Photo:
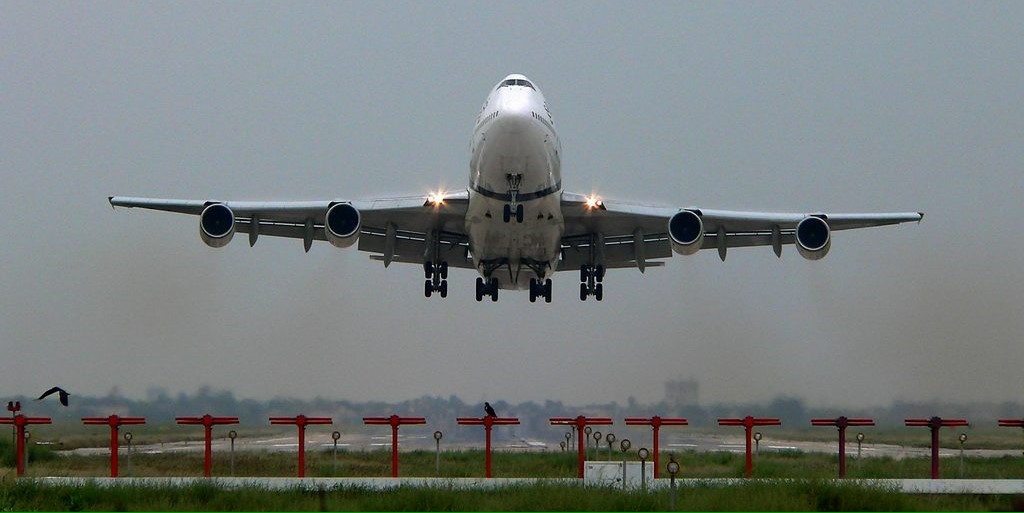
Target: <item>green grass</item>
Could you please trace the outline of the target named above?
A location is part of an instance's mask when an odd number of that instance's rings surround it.
[[[0,482],[0,511],[126,511],[197,511],[204,510],[227,511],[406,511],[664,511],[669,509],[671,491],[664,489],[656,492],[624,491],[616,488],[542,484],[519,485],[490,490],[455,490],[444,487],[401,487],[387,492],[349,486],[318,490],[295,489],[276,491],[255,487],[224,489],[204,483],[181,487],[157,486],[118,486],[106,488],[91,484],[76,486],[49,486],[22,480]],[[700,487],[677,490],[676,510],[739,511],[907,511],[920,510],[947,511],[1007,510],[1021,505],[1017,498],[1002,496],[912,496],[885,489],[863,487],[824,481],[806,481],[789,483],[752,482],[728,487]]]

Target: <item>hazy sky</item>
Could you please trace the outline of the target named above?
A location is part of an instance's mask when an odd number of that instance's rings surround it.
[[[0,2],[0,395],[32,394],[58,383],[77,393],[102,394],[115,386],[134,398],[153,385],[190,393],[203,383],[254,399],[281,396],[388,400],[455,393],[466,400],[658,401],[666,378],[691,377],[700,380],[702,402],[762,400],[781,394],[801,395],[814,404],[883,405],[896,399],[1021,400],[1024,326],[1021,222],[1024,217],[1024,2],[681,3],[509,3],[368,2],[364,3]],[[529,304],[527,293],[504,292],[498,304],[474,301],[474,272],[453,271],[447,300],[422,298],[422,269],[398,264],[386,270],[363,253],[318,243],[304,255],[301,241],[266,238],[250,249],[243,237],[217,251],[199,241],[197,218],[136,210],[110,210],[108,194],[207,199],[356,199],[466,186],[472,122],[490,87],[513,71],[528,75],[546,94],[562,137],[566,189],[673,206],[789,211],[926,211],[924,223],[836,234],[828,258],[809,263],[788,246],[779,261],[768,248],[733,250],[723,264],[714,251],[670,259],[665,268],[609,272],[604,302],[579,302],[577,273],[556,276],[553,304]]]

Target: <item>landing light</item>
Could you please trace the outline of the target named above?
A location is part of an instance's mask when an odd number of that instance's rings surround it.
[[[603,209],[603,201],[599,197],[595,196],[590,196],[586,198],[585,204],[587,209],[591,210],[601,208],[599,209]]]
[[[443,205],[445,200],[444,192],[432,192],[427,194],[427,204],[437,207]]]

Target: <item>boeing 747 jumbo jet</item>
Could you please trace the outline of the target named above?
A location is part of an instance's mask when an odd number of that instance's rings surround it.
[[[559,270],[580,273],[579,299],[603,299],[603,279],[607,269],[636,268],[641,272],[675,253],[688,256],[702,249],[715,249],[723,261],[731,247],[770,246],[779,257],[784,245],[794,244],[800,255],[813,261],[822,258],[829,252],[833,231],[920,221],[923,213],[836,214],[828,213],[772,213],[644,206],[563,191],[561,176],[561,146],[547,102],[538,87],[524,75],[513,74],[500,81],[486,98],[472,131],[469,189],[455,192],[436,192],[420,196],[360,201],[336,200],[287,202],[226,201],[109,197],[113,207],[134,207],[198,215],[200,238],[211,247],[224,247],[236,232],[246,233],[251,247],[261,235],[302,239],[307,253],[314,240],[324,240],[339,248],[356,246],[387,266],[394,262],[417,264],[424,268],[424,295],[447,297],[449,267],[477,270],[475,299],[497,301],[499,289],[529,289],[530,302],[552,299],[552,275]]]

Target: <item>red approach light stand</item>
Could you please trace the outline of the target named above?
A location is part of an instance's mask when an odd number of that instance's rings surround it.
[[[27,417],[21,414],[17,414],[12,418],[0,418],[0,424],[12,424],[17,428],[16,443],[16,475],[19,477],[23,476],[25,471],[25,454],[26,450],[25,443],[25,426],[37,424],[51,424],[51,418],[47,417]]]
[[[999,427],[1013,427],[1024,428],[1024,419],[999,419],[998,422]]]
[[[627,425],[650,425],[653,430],[653,454],[654,478],[657,479],[659,470],[659,431],[661,426],[671,426],[688,425],[688,420],[684,418],[663,418],[659,416],[655,416],[648,418],[633,417],[624,419]]]
[[[84,425],[109,425],[111,436],[110,447],[111,451],[110,464],[110,477],[118,477],[118,460],[119,440],[118,433],[120,425],[130,425],[145,424],[145,419],[142,417],[122,417],[115,415],[111,415],[108,417],[89,417],[81,419]]]
[[[905,425],[909,427],[928,427],[931,431],[931,451],[932,455],[931,474],[931,479],[939,479],[939,429],[942,427],[952,427],[969,426],[967,420],[963,419],[944,419],[936,416],[929,419],[905,419]]]
[[[875,426],[874,419],[858,418],[849,418],[845,416],[841,416],[833,419],[811,419],[812,426],[833,426],[838,428],[839,438],[839,478],[844,479],[846,475],[846,452],[845,448],[846,442],[846,428],[849,426]]]
[[[389,417],[364,417],[363,420],[365,425],[390,425],[392,429],[392,477],[397,479],[399,466],[398,447],[398,430],[400,425],[422,425],[427,423],[425,417],[401,417],[397,415],[392,415]]]
[[[486,478],[492,478],[491,467],[491,434],[493,425],[520,425],[519,418],[509,417],[496,417],[486,416],[481,418],[471,417],[458,417],[456,422],[460,425],[483,425],[485,429],[486,443],[485,456]]]
[[[176,417],[176,423],[184,425],[203,425],[205,433],[205,449],[204,474],[207,478],[211,477],[212,461],[212,427],[215,425],[236,424],[240,423],[238,417],[216,417],[206,414],[201,417]]]
[[[584,430],[587,425],[613,425],[611,418],[597,417],[586,417],[581,415],[576,417],[555,417],[549,419],[551,425],[572,425],[576,429],[578,445],[578,478],[582,479],[584,477],[585,453]]]
[[[752,446],[751,442],[752,436],[752,428],[755,426],[777,426],[782,424],[779,418],[755,418],[751,416],[747,416],[741,419],[737,418],[718,419],[719,426],[743,426],[745,429],[746,447],[745,474],[746,478],[751,478],[753,468],[752,459]]]
[[[305,478],[305,427],[308,425],[327,425],[333,422],[330,417],[307,417],[303,415],[299,415],[295,417],[269,417],[270,424],[276,425],[285,424],[298,426],[298,478]]]

